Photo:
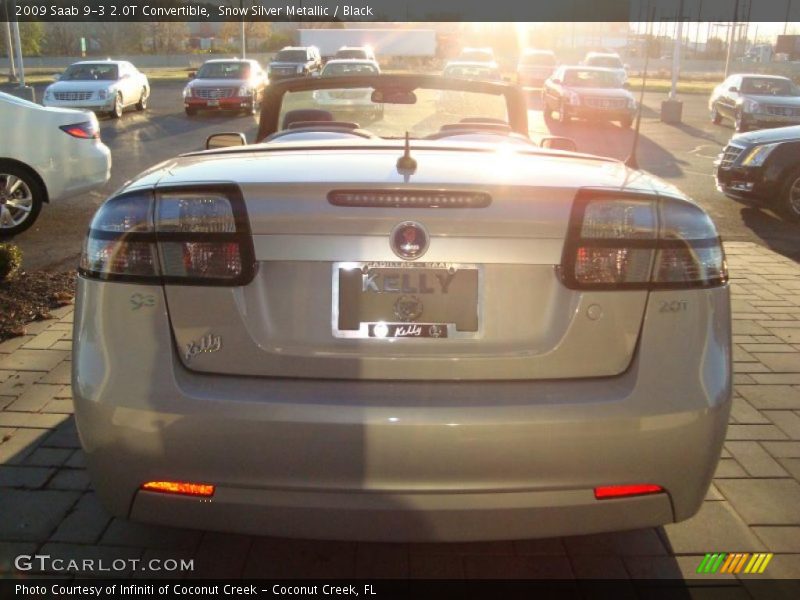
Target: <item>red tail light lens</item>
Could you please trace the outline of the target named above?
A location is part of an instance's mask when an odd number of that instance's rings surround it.
[[[60,129],[73,137],[84,139],[99,139],[100,137],[99,128],[96,123],[90,121],[76,124],[60,126]]]
[[[630,485],[620,485],[595,487],[594,492],[595,498],[599,500],[615,498],[629,497],[661,493],[665,491],[662,487],[654,484],[634,484]]]
[[[727,282],[727,268],[721,242],[713,223],[702,209],[688,202],[674,198],[642,195],[584,195],[576,199],[562,261],[561,272],[564,283],[573,289],[653,289],[718,286]]]
[[[255,269],[254,250],[241,192],[234,186],[218,186],[189,190],[172,188],[154,195],[151,191],[131,192],[108,200],[95,215],[84,246],[80,269],[82,275],[102,279],[131,280],[190,285],[244,285],[251,280]]]

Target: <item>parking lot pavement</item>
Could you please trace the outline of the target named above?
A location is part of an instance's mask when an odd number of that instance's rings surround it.
[[[208,577],[359,577],[528,578],[533,577],[650,579],[692,578],[694,583],[717,586],[742,585],[742,597],[764,597],[751,584],[757,577],[800,578],[800,264],[753,243],[726,243],[732,281],[735,378],[735,394],[727,440],[716,475],[700,513],[688,521],[659,528],[590,536],[483,543],[433,544],[376,544],[263,538],[140,525],[109,517],[92,492],[71,414],[70,367],[71,306],[54,310],[55,319],[31,324],[27,335],[0,343],[0,575],[14,572],[13,557],[36,552],[64,558],[149,558],[195,559],[194,571],[177,575]],[[763,575],[696,575],[696,570],[706,553],[775,553]]]
[[[16,239],[25,254],[24,265],[27,270],[42,268],[73,269],[77,264],[82,242],[93,213],[105,198],[129,179],[157,163],[187,152],[201,149],[208,134],[226,131],[241,131],[252,141],[258,128],[255,117],[207,113],[190,118],[183,113],[181,91],[185,82],[154,82],[148,112],[126,111],[121,119],[100,118],[102,140],[112,149],[112,180],[100,190],[47,205],[32,228]],[[731,124],[714,125],[709,122],[705,95],[683,95],[683,122],[677,126],[660,122],[660,102],[666,98],[663,94],[647,93],[645,97],[637,156],[641,167],[677,186],[694,199],[712,216],[724,240],[757,242],[800,262],[800,225],[790,224],[770,211],[726,198],[714,188],[713,161],[733,133]],[[534,90],[529,93],[529,121],[531,137],[536,141],[547,135],[563,135],[574,139],[580,151],[622,159],[628,157],[632,148],[633,132],[614,123],[594,123],[575,121],[568,124],[546,123],[541,112],[540,92]],[[37,86],[37,97],[41,98],[43,87]]]

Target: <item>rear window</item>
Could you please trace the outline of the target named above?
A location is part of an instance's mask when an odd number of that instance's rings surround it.
[[[613,56],[594,56],[589,58],[585,61],[587,65],[592,66],[608,68],[623,68],[623,65],[619,57]]]
[[[527,54],[522,56],[521,63],[530,66],[555,66],[556,62],[555,58],[552,54],[544,53],[538,53],[534,54]]]
[[[274,60],[282,62],[306,62],[307,58],[307,54],[305,50],[280,50],[276,55]]]

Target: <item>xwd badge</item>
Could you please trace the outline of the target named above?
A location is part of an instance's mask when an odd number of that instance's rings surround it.
[[[186,346],[185,359],[187,363],[191,361],[192,358],[202,353],[209,353],[218,352],[222,346],[220,337],[210,333],[196,341],[189,342]]]
[[[424,254],[428,247],[429,241],[429,236],[426,230],[418,223],[409,221],[398,224],[391,233],[390,244],[395,254],[399,257],[406,260],[412,260],[418,258]]]

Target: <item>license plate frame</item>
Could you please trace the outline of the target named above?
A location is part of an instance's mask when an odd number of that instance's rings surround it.
[[[411,339],[441,343],[440,340],[477,339],[483,337],[483,325],[484,321],[483,308],[484,274],[483,265],[470,263],[372,261],[349,262],[336,262],[332,263],[331,330],[334,338],[389,340],[393,342]],[[340,319],[340,269],[357,269],[368,272],[372,269],[422,271],[439,270],[474,270],[477,275],[477,288],[475,302],[477,325],[475,330],[463,331],[458,329],[456,323],[423,320],[406,322],[398,320],[386,321],[360,321],[358,329],[339,329]],[[402,335],[382,335],[382,331],[392,332],[399,330]]]

